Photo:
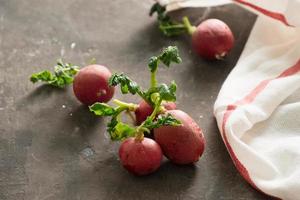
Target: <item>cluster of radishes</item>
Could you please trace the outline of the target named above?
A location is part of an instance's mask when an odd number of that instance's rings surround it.
[[[123,74],[113,74],[103,88],[109,88],[112,86],[120,85],[123,94],[131,93],[139,95],[142,99],[138,104],[127,103],[117,100],[112,100],[117,106],[116,108],[104,103],[96,103],[90,106],[91,111],[100,116],[111,116],[111,121],[108,125],[108,130],[113,140],[123,140],[119,150],[119,155],[122,165],[130,172],[137,175],[145,175],[153,172],[158,169],[161,163],[164,154],[171,162],[178,164],[190,164],[198,161],[204,150],[205,141],[202,131],[193,119],[183,111],[176,109],[176,85],[173,81],[169,86],[165,84],[159,84],[156,79],[156,75],[160,61],[168,67],[172,62],[178,63],[181,62],[177,47],[170,46],[163,50],[161,55],[151,57],[148,65],[150,73],[150,85],[148,89],[144,90],[128,77]],[[131,115],[134,113],[133,124],[128,124],[122,122],[121,112]],[[74,81],[74,86],[79,78],[82,74],[78,73]],[[78,93],[77,88],[74,87],[75,94]]]
[[[160,30],[167,36],[174,36],[187,33],[192,36],[192,44],[193,48],[197,54],[208,60],[219,59],[223,59],[228,53],[232,48],[234,44],[234,37],[232,32],[226,23],[218,19],[209,19],[205,20],[197,26],[192,26],[187,16],[183,17],[182,22],[177,22],[171,19],[166,13],[166,9],[158,3],[155,3],[152,7],[150,11],[150,15],[153,15],[156,11]]]
[[[202,131],[193,119],[183,111],[176,109],[176,85],[173,80],[169,85],[157,82],[156,75],[160,62],[169,67],[171,63],[180,63],[181,59],[179,56],[177,47],[169,46],[160,55],[151,57],[148,66],[150,73],[150,85],[148,89],[142,89],[139,85],[124,74],[111,74],[108,68],[96,64],[87,66],[80,69],[76,66],[69,64],[65,64],[60,61],[55,68],[54,75],[49,70],[34,74],[30,77],[32,82],[43,81],[58,87],[73,83],[73,90],[75,95],[80,102],[89,106],[90,111],[99,116],[110,116],[111,120],[107,125],[107,130],[110,135],[112,140],[117,140],[122,141],[119,151],[119,155],[122,165],[130,172],[137,175],[145,175],[153,172],[158,169],[161,164],[164,155],[172,162],[176,164],[190,164],[198,161],[204,150],[205,140]],[[116,106],[114,107],[105,103],[112,99],[117,85],[119,85],[123,94],[139,95],[142,99],[138,104],[124,102],[116,99],[112,100]],[[123,122],[123,113],[131,117],[133,123],[127,123]]]

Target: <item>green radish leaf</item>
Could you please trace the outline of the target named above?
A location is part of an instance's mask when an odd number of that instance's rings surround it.
[[[50,71],[46,70],[38,73],[35,73],[31,75],[30,80],[31,82],[35,83],[39,81],[43,81],[48,82],[52,81],[56,78],[54,76]]]
[[[162,53],[159,57],[159,58],[165,65],[169,67],[172,62],[177,63],[177,64],[182,62],[182,60],[179,55],[179,51],[177,47],[175,46],[170,46],[166,48],[165,48]]]
[[[175,46],[170,46],[166,48],[165,48],[162,53],[158,56],[153,56],[149,59],[148,66],[149,70],[150,68],[151,73],[153,73],[157,70],[159,62],[160,61],[166,65],[168,67],[169,67],[171,63],[177,63],[177,64],[182,62],[182,60],[179,55],[179,51],[177,47]]]
[[[168,101],[176,101],[176,92],[177,86],[175,82],[173,81],[170,86],[168,86],[165,84],[160,85],[158,88],[158,93],[160,94],[160,98],[163,100]]]
[[[168,16],[166,12],[166,8],[158,3],[155,3],[151,8],[149,14],[151,16],[155,13],[157,13],[157,19],[159,23],[159,28],[162,33],[167,36],[177,36],[187,32],[187,30],[186,26],[182,23],[176,22],[177,21],[172,21],[170,17]]]
[[[152,73],[156,71],[158,67],[159,60],[158,57],[154,56],[149,59],[148,67]]]
[[[166,8],[162,6],[158,3],[155,3],[151,8],[149,14],[151,16],[156,12],[157,14],[161,16],[162,15],[164,14],[166,9],[164,9]]]
[[[99,102],[92,104],[94,105],[89,106],[89,110],[95,114],[95,115],[102,116],[112,116],[116,114],[117,112],[114,108],[107,104],[103,103],[97,103]]]
[[[172,25],[173,23],[170,18],[166,13],[166,9],[165,7],[160,5],[159,3],[155,3],[150,9],[149,15],[151,16],[155,13],[157,13],[157,18],[160,24],[162,24],[162,23],[166,25]]]
[[[112,86],[121,85],[121,92],[124,94],[130,93],[134,95],[134,94],[138,93],[142,93],[141,89],[140,88],[137,83],[133,81],[127,76],[122,73],[120,74],[115,73],[115,74],[112,75],[109,80],[109,85]]]
[[[116,116],[115,116],[111,118],[111,120],[107,125],[107,132],[110,134],[112,141],[114,137],[115,139],[115,133],[114,135],[116,125],[119,123]]]
[[[115,117],[113,117],[111,121],[112,122],[109,122],[107,126],[108,128],[107,130],[110,135],[112,140],[116,141],[117,140],[123,140],[129,137],[133,137],[135,135],[136,129],[127,124],[120,122],[119,123]]]
[[[172,81],[170,86],[166,85],[167,84],[162,84],[156,87],[152,88],[149,89],[145,95],[148,99],[151,99],[151,95],[155,93],[158,93],[161,100],[168,101],[172,101],[172,102],[176,101],[176,94],[177,86],[175,82],[176,81]]]
[[[35,73],[31,75],[30,80],[31,82],[35,83],[39,81],[44,82],[47,84],[57,87],[62,88],[69,84],[73,83],[74,77],[79,70],[79,67],[71,64],[69,63],[64,63],[61,59],[57,61],[57,64],[54,68],[54,73],[51,72],[47,70],[41,72]]]
[[[177,126],[181,125],[181,122],[173,117],[171,114],[166,114],[168,115],[159,115],[153,122],[150,118],[150,117],[147,118],[144,124],[144,127],[150,130],[155,129],[153,128],[158,128],[162,126]]]

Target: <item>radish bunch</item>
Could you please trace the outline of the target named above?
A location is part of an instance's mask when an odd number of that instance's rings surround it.
[[[219,59],[223,59],[229,52],[233,48],[234,42],[234,37],[232,32],[226,23],[220,20],[216,19],[210,19],[206,20],[201,23],[196,27],[191,25],[191,24],[187,16],[183,17],[182,22],[176,22],[172,20],[166,13],[166,9],[158,3],[155,3],[152,7],[150,11],[150,16],[157,12],[157,17],[159,24],[159,28],[165,36],[174,36],[183,34],[187,33],[191,35],[192,39],[192,44],[193,48],[197,54],[208,60]]]
[[[158,56],[154,56],[149,59],[148,68],[150,72],[150,82],[148,90],[141,88],[138,84],[123,73],[117,74],[113,74],[104,66],[95,64],[86,66],[81,69],[77,66],[67,63],[63,63],[60,59],[54,69],[54,73],[46,70],[32,75],[30,79],[33,83],[40,81],[45,82],[50,85],[61,88],[73,83],[73,91],[78,100],[84,104],[89,106],[90,111],[99,116],[108,116],[112,118],[107,125],[107,130],[112,140],[118,141],[122,141],[119,151],[119,155],[122,165],[130,172],[136,175],[146,175],[155,171],[160,167],[163,156],[164,155],[172,162],[176,164],[190,164],[198,161],[204,150],[204,146],[205,142],[203,134],[200,128],[190,116],[181,110],[177,110],[175,102],[177,85],[173,80],[170,84],[158,83],[156,76],[158,71],[159,64],[161,63],[168,67],[173,63],[180,63],[181,61],[177,47],[169,46]],[[142,100],[137,104],[124,102],[116,99],[112,100],[115,106],[105,104],[113,97],[116,86],[120,86],[121,92],[125,94],[139,95]],[[126,113],[134,120],[131,124],[122,121],[122,114]],[[152,137],[153,139],[144,136]]]
[[[173,81],[168,85],[164,83],[158,83],[156,76],[159,64],[162,63],[169,68],[171,63],[180,63],[181,59],[179,55],[177,47],[170,46],[163,50],[160,55],[151,57],[148,64],[148,68],[150,72],[150,85],[148,89],[142,89],[138,84],[123,73],[118,74],[116,73],[111,76],[108,82],[110,87],[120,86],[121,92],[124,94],[138,95],[142,98],[139,104],[128,103],[115,99],[112,102],[117,106],[112,106],[105,103],[95,103],[89,107],[94,114],[100,116],[110,116],[111,120],[107,125],[107,130],[110,135],[112,140],[118,140],[122,141],[119,151],[119,155],[122,165],[130,172],[136,175],[146,175],[157,170],[161,163],[163,154],[172,162],[176,164],[190,164],[198,161],[204,150],[204,146],[205,142],[203,134],[200,128],[190,116],[181,110],[176,110],[176,94],[177,84]],[[122,114],[124,113],[133,116],[134,121],[130,124],[122,121]],[[147,137],[153,132],[154,134],[154,140]]]

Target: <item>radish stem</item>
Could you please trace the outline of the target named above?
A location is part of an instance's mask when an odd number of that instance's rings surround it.
[[[136,110],[138,106],[137,104],[129,103],[124,102],[117,99],[114,99],[113,102],[119,106],[121,107],[125,107],[128,111],[134,111]]]
[[[182,19],[183,23],[186,28],[188,33],[191,35],[195,32],[196,28],[195,26],[192,26],[187,16],[184,16]]]
[[[156,87],[157,83],[156,76],[156,71],[158,70],[155,70],[155,71],[151,73],[151,78],[150,87],[152,88]]]

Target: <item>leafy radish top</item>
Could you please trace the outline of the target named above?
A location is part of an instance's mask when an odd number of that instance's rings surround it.
[[[173,21],[166,13],[166,9],[158,3],[155,3],[152,7],[150,11],[150,16],[157,12],[157,19],[159,24],[159,28],[164,35],[169,36],[174,36],[183,34],[187,33],[192,36],[192,45],[196,53],[205,58],[209,60],[218,59],[223,59],[234,46],[234,36],[231,30],[226,23],[220,20],[216,19],[208,19],[203,21],[197,26],[192,26],[187,16],[183,17],[181,22]]]
[[[158,3],[156,3],[151,7],[149,15],[150,14],[151,17],[154,13],[157,13],[157,19],[159,23],[159,28],[165,36],[173,36],[180,35],[186,33],[191,34],[191,36],[196,29],[196,27],[191,25],[190,21],[189,20],[187,16],[183,17],[182,22],[179,22],[172,20],[171,19],[166,13],[166,9]]]
[[[119,85],[121,90],[122,94],[127,94],[138,95],[150,105],[154,108],[152,113],[140,126],[135,126],[122,122],[121,115],[124,112],[131,115],[131,112],[135,111],[138,105],[131,103],[127,103],[116,99],[112,101],[116,104],[116,108],[105,103],[95,103],[89,107],[94,114],[100,116],[110,116],[111,120],[107,125],[107,130],[110,135],[112,140],[122,140],[128,137],[134,137],[142,139],[144,137],[144,133],[149,133],[153,129],[165,125],[177,126],[182,123],[170,115],[158,115],[164,112],[164,109],[162,103],[167,101],[176,102],[176,90],[177,86],[175,82],[173,81],[168,85],[164,83],[158,83],[156,76],[159,64],[163,63],[166,67],[170,67],[171,63],[179,63],[182,61],[179,55],[178,48],[174,46],[169,46],[163,50],[161,54],[157,56],[154,56],[149,59],[148,68],[150,72],[150,87],[144,91],[138,84],[123,73],[117,74],[118,73],[113,74],[109,80],[109,86],[115,86]]]
[[[39,81],[44,82],[47,84],[57,87],[62,88],[69,84],[73,83],[74,77],[79,70],[79,67],[74,65],[70,63],[63,63],[62,59],[59,59],[56,66],[54,66],[54,73],[51,72],[47,70],[32,74],[30,78],[31,82],[35,83]]]

